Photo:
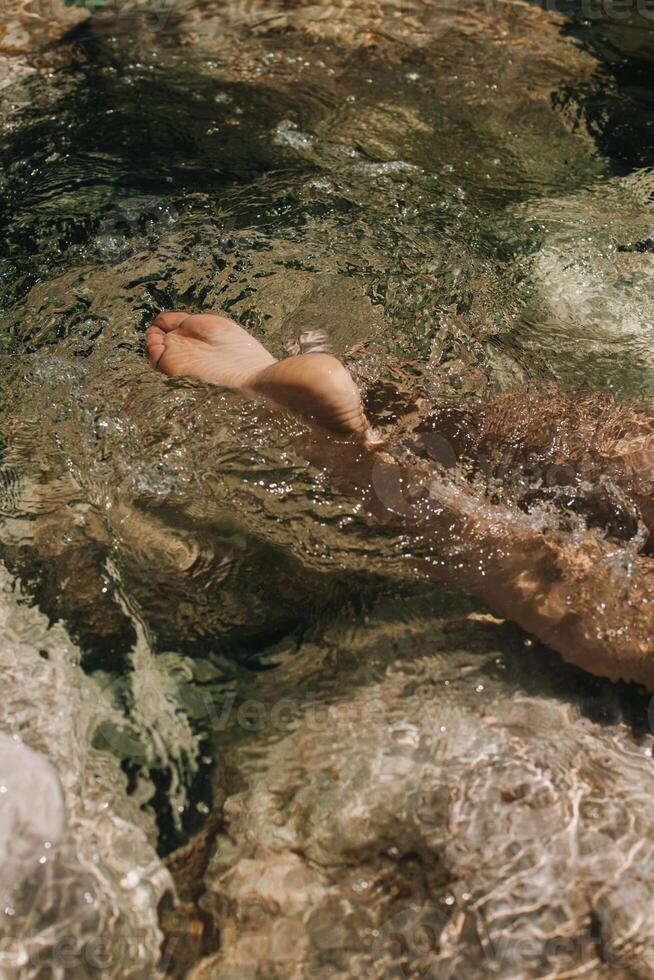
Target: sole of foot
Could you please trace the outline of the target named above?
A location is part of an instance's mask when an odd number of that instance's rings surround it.
[[[330,354],[314,352],[278,360],[273,357],[259,341],[232,320],[212,314],[190,314],[178,311],[160,314],[146,332],[146,344],[150,366],[169,376],[189,376],[253,396],[263,396],[279,407],[290,410],[319,426],[344,434],[363,437],[368,428],[358,388],[344,365]]]

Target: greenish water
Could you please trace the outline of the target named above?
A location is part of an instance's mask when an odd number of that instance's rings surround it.
[[[72,935],[79,955],[74,976],[89,976],[88,936],[129,934],[129,955],[110,961],[107,976],[152,976],[158,956],[157,905],[170,883],[161,862],[220,814],[205,863],[182,872],[202,909],[206,941],[187,955],[218,957],[198,975],[240,977],[562,976],[564,970],[594,970],[593,976],[648,976],[654,947],[651,738],[644,695],[584,676],[458,591],[424,582],[406,562],[455,560],[456,552],[413,536],[393,515],[381,523],[349,486],[302,453],[303,425],[194,381],[157,376],[144,361],[143,331],[166,308],[226,311],[281,356],[312,344],[318,332],[371,391],[399,390],[378,400],[376,422],[391,424],[401,403],[464,403],[538,381],[611,392],[619,399],[651,400],[654,323],[650,61],[599,22],[557,21],[534,6],[415,4],[165,6],[149,17],[114,7],[51,51],[43,67],[2,91],[0,147],[1,285],[0,555],[7,568],[7,665],[22,713],[9,701],[2,725],[54,760],[67,791],[73,828],[52,887],[71,916],[84,909],[77,931],[55,915],[54,939]],[[3,935],[30,957],[49,920],[46,911]],[[100,820],[107,807],[120,842],[102,851]],[[641,915],[637,945],[618,911],[627,902]],[[44,672],[43,636],[55,651]],[[637,848],[641,877],[629,872]]]

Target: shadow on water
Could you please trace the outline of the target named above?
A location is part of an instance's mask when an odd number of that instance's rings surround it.
[[[654,160],[654,90],[652,86],[652,67],[654,63],[654,20],[648,5],[636,3],[627,5],[618,10],[612,4],[588,3],[566,3],[556,7],[568,16],[565,31],[598,60],[600,67],[597,78],[589,86],[570,90],[569,97],[581,104],[589,128],[601,152],[610,158],[617,174],[625,174],[637,168],[651,167]]]

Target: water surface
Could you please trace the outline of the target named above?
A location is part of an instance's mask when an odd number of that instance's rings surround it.
[[[581,674],[458,591],[428,583],[410,571],[411,560],[448,557],[406,530],[395,513],[380,523],[352,489],[302,453],[303,425],[198,382],[159,377],[144,362],[143,331],[161,309],[225,310],[280,356],[321,343],[343,357],[370,392],[375,422],[391,426],[408,406],[466,402],[537,382],[609,392],[621,401],[651,399],[654,301],[647,96],[629,87],[615,41],[608,56],[603,29],[524,5],[523,4],[180,5],[149,16],[111,10],[50,51],[43,65],[3,89],[0,147],[3,224],[0,556],[7,569],[3,601],[30,654],[9,643],[7,658],[25,715],[6,703],[2,726],[54,761],[67,794],[74,876],[107,869],[101,884],[74,892],[46,936],[38,922],[5,936],[36,971],[33,948],[74,935],[77,975],[89,976],[88,933],[125,937],[124,915],[143,939],[109,961],[107,976],[151,976],[158,955],[157,906],[169,885],[165,857],[186,905],[160,914],[174,971],[208,955],[196,976],[481,976],[651,976],[651,749],[645,696]],[[100,811],[78,818],[81,770],[94,774],[127,853],[149,855],[119,874],[116,848],[88,851]],[[45,634],[63,651],[51,703],[33,695]],[[37,739],[31,717],[65,718],[67,750],[57,729]],[[88,905],[96,924],[71,927],[66,918]],[[15,672],[20,656],[33,658],[34,674]]]

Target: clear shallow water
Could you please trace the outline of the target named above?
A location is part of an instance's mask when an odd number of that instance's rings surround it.
[[[566,969],[651,976],[648,700],[570,669],[461,593],[426,584],[413,574],[410,561],[451,559],[411,533],[392,515],[380,523],[349,484],[309,460],[303,426],[192,381],[165,381],[143,359],[143,331],[156,311],[171,307],[226,310],[282,356],[318,330],[377,396],[378,421],[388,424],[420,395],[426,405],[488,396],[535,379],[613,392],[620,399],[651,397],[652,288],[650,284],[651,182],[647,159],[619,160],[593,112],[608,90],[628,128],[622,77],[597,61],[596,30],[586,31],[582,50],[548,14],[517,7],[361,6],[340,8],[199,7],[147,21],[127,15],[85,30],[75,46],[56,49],[50,66],[4,89],[0,159],[5,232],[2,244],[2,558],[25,598],[4,594],[9,616],[29,616],[23,635],[36,665],[46,618],[63,621],[72,667],[45,705],[31,676],[11,680],[25,704],[24,741],[54,762],[66,792],[73,877],[105,871],[88,905],[108,936],[125,936],[121,915],[145,931],[130,960],[135,975],[151,976],[161,942],[155,910],[169,882],[160,857],[167,856],[185,906],[162,917],[177,970],[206,954],[199,976],[392,976],[556,975]],[[125,841],[90,859],[82,848],[99,823],[93,810],[79,823],[80,770],[95,774]],[[37,715],[72,727],[41,740],[30,719]],[[140,855],[129,882],[116,854]],[[638,910],[638,929],[615,913],[626,904]],[[72,934],[62,914],[48,941]],[[28,655],[9,642],[9,670]],[[86,715],[70,697],[81,689],[92,708]],[[3,728],[13,733],[18,715],[9,704]],[[204,843],[177,851],[198,830]],[[83,945],[86,926],[71,929]]]

